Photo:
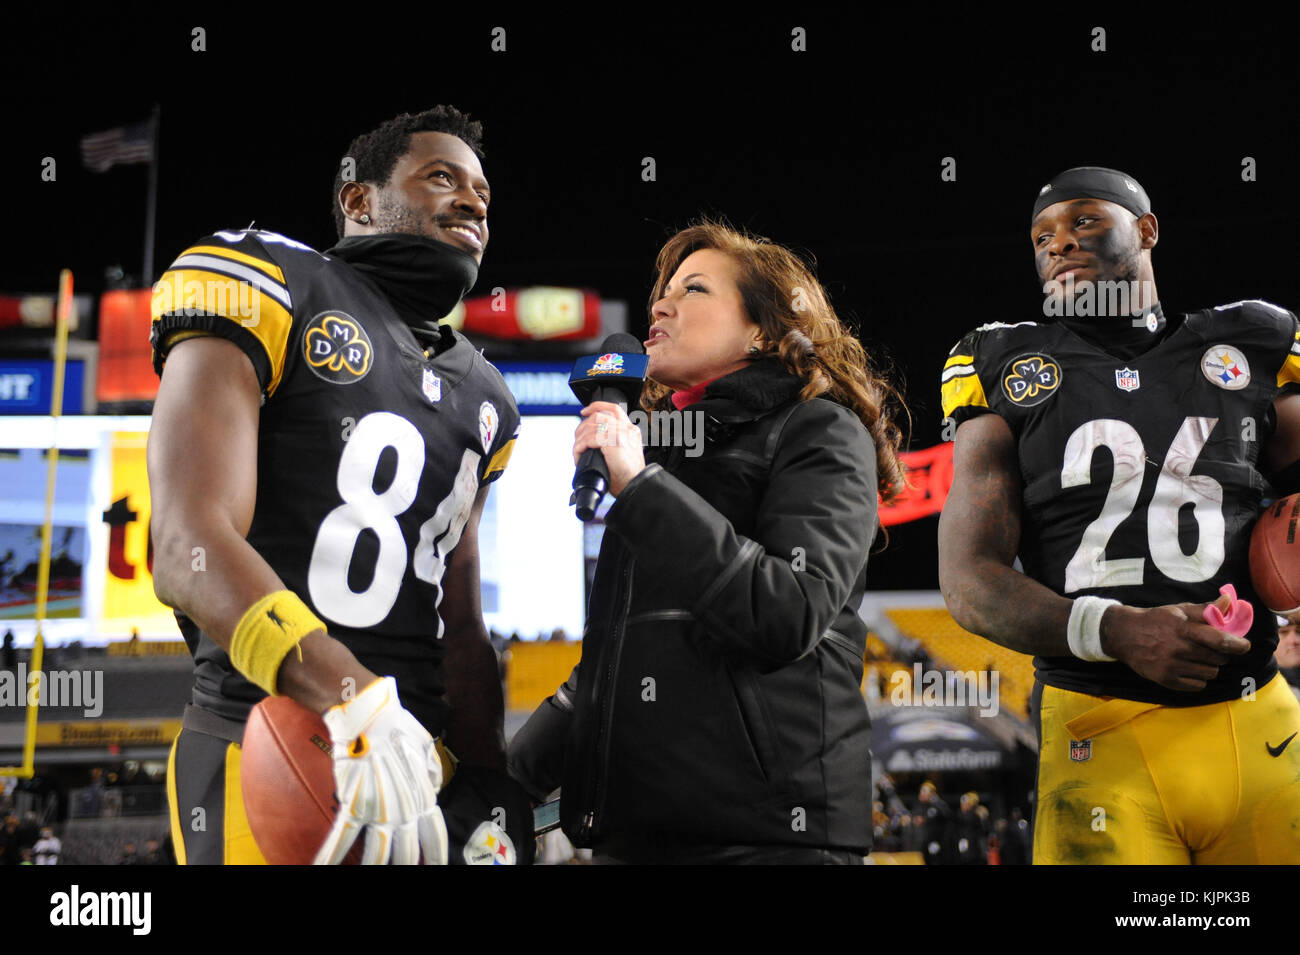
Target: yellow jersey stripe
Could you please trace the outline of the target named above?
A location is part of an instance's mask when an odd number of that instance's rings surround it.
[[[1293,349],[1288,355],[1277,375],[1277,387],[1282,387],[1289,384],[1300,384],[1300,355]]]
[[[203,314],[219,316],[237,323],[255,337],[264,348],[271,368],[271,379],[266,393],[273,394],[283,375],[292,315],[279,301],[247,283],[239,282],[224,274],[194,269],[166,271],[155,287],[151,307],[153,321],[180,310],[189,309]]]
[[[228,259],[254,267],[283,285],[285,281],[283,271],[272,262],[225,247],[205,245],[191,247],[182,252],[180,257],[191,255],[210,255]]]
[[[954,354],[947,359],[944,366],[944,371],[954,365],[969,365],[974,363],[974,355],[968,355]]]
[[[195,270],[214,272],[227,276],[230,281],[248,285],[274,298],[287,308],[292,310],[292,297],[286,286],[272,279],[257,269],[216,256],[187,254],[180,257],[170,267],[169,272],[182,273]]]
[[[987,399],[978,374],[971,373],[952,377],[942,385],[941,392],[944,417],[948,417],[959,407],[988,407]]]
[[[485,477],[504,470],[512,454],[516,439],[512,437],[490,460],[485,471]]]
[[[952,365],[944,369],[941,378],[941,385],[946,383],[954,378],[966,375],[973,375],[977,373],[974,365],[966,364],[968,365]]]

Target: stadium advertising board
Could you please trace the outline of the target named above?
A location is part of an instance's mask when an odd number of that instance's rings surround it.
[[[0,485],[6,489],[0,504],[0,624],[14,631],[19,646],[30,644],[35,634],[35,592],[44,509],[47,450],[53,438],[60,447],[53,526],[50,585],[45,633],[48,640],[99,643],[128,639],[136,629],[142,639],[178,639],[174,614],[155,597],[148,526],[151,508],[146,459],[148,416],[67,416],[56,423],[47,416],[0,417]],[[494,487],[479,530],[484,619],[489,627],[528,639],[562,628],[570,637],[581,633],[584,613],[583,528],[566,505],[572,473],[571,446],[573,423],[569,418],[529,416],[522,421],[520,439],[510,467]],[[561,407],[561,403],[533,400],[534,406]],[[533,390],[533,399],[543,397],[544,382]],[[206,556],[195,554],[196,568]]]

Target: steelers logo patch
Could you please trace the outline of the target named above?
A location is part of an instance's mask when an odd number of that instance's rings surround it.
[[[1002,377],[1002,383],[1005,394],[1015,404],[1028,407],[1042,403],[1058,389],[1062,378],[1059,364],[1048,354],[1032,354],[1018,357],[1007,364]]]
[[[1219,344],[1210,347],[1203,356],[1201,362],[1202,371],[1208,380],[1217,386],[1226,390],[1241,390],[1250,383],[1250,369],[1244,354],[1238,349],[1227,345]]]
[[[497,433],[499,418],[496,408],[491,402],[484,401],[480,407],[479,418],[479,427],[481,440],[485,455],[489,454],[493,440]]]
[[[319,377],[335,384],[349,384],[364,378],[371,368],[373,353],[371,342],[365,330],[358,321],[345,313],[337,311],[326,311],[311,319],[304,336],[304,357],[309,367]]]
[[[503,829],[494,822],[485,821],[477,827],[466,842],[463,851],[464,862],[468,865],[515,865],[517,857],[512,841]]]

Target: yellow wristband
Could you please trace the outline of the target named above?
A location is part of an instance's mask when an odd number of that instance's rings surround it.
[[[235,628],[229,654],[232,663],[240,673],[271,695],[275,696],[279,668],[291,649],[297,648],[301,660],[300,640],[312,631],[327,628],[297,595],[288,590],[282,590],[267,595],[253,604],[243,616]]]

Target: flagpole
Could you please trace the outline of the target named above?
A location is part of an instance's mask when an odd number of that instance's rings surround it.
[[[149,167],[149,175],[142,275],[140,279],[140,287],[148,287],[152,285],[153,277],[153,265],[155,241],[155,227],[157,200],[157,189],[159,154],[160,104],[154,103],[150,120],[151,126],[152,147]]]

